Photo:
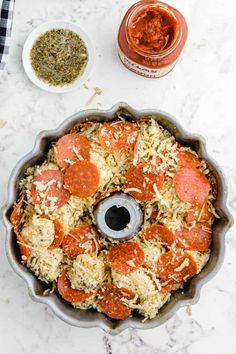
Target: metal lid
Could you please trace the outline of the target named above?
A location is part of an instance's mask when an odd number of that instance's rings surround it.
[[[122,241],[127,240],[133,237],[135,233],[137,233],[143,221],[143,214],[137,201],[132,197],[122,192],[115,192],[112,196],[108,197],[101,201],[95,211],[95,217],[97,230],[105,237],[109,238],[109,239]]]

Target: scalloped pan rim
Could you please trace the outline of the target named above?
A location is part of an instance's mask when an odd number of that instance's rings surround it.
[[[169,114],[159,110],[136,110],[123,102],[115,104],[110,110],[98,110],[94,109],[81,111],[67,118],[57,129],[40,132],[36,138],[34,148],[18,162],[11,174],[8,185],[8,199],[1,211],[6,230],[6,251],[9,262],[16,273],[27,283],[29,295],[34,301],[42,303],[50,307],[57,317],[69,324],[77,327],[90,328],[98,327],[111,334],[115,335],[128,328],[143,329],[148,329],[160,326],[173,316],[181,307],[188,306],[195,304],[199,299],[202,286],[212,279],[219,270],[223,262],[225,250],[225,236],[227,232],[233,224],[233,219],[227,208],[227,200],[228,190],[225,178],[221,170],[215,161],[207,154],[205,141],[201,136],[189,133]],[[173,294],[170,301],[162,308],[156,317],[143,323],[138,315],[122,321],[115,321],[110,319],[101,313],[90,311],[74,310],[69,304],[65,302],[55,293],[46,296],[42,296],[43,288],[42,282],[37,279],[28,269],[19,263],[17,247],[13,237],[12,225],[9,220],[9,212],[18,195],[18,184],[27,168],[44,156],[44,152],[50,142],[68,132],[78,121],[81,122],[94,120],[107,121],[113,120],[120,115],[127,119],[132,116],[136,119],[146,116],[152,116],[172,134],[176,137],[176,140],[191,146],[196,150],[200,157],[206,160],[216,179],[219,191],[215,205],[218,213],[220,214],[221,218],[216,224],[213,229],[213,242],[210,260],[201,273],[194,277],[187,283],[187,287],[182,291],[178,291]]]

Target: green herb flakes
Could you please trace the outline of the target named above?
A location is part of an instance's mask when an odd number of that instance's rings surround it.
[[[46,32],[39,37],[34,44],[31,50],[31,64],[33,69],[38,77],[38,78],[51,85],[56,86],[62,86],[73,83],[78,77],[82,75],[87,64],[88,60],[88,52],[84,42],[75,32],[67,29],[53,29]]]

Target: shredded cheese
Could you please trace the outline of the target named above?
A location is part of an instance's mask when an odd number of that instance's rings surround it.
[[[68,272],[68,277],[70,280],[72,288],[82,290],[89,292],[100,286],[106,278],[106,274],[104,262],[99,258],[94,255],[86,254],[82,254],[77,256],[77,257],[73,262],[72,268]]]
[[[190,226],[185,224],[186,214],[193,209],[190,204],[181,202],[177,196],[173,184],[173,178],[179,167],[178,151],[187,151],[198,157],[196,153],[187,147],[180,147],[173,136],[151,117],[148,121],[137,122],[136,126],[139,132],[139,137],[135,132],[130,134],[128,138],[128,144],[135,143],[134,155],[129,152],[109,152],[110,143],[106,141],[107,149],[103,148],[99,142],[99,133],[102,125],[98,122],[82,127],[79,133],[87,138],[90,144],[90,160],[97,166],[100,176],[100,182],[97,192],[89,198],[79,198],[72,195],[64,207],[58,208],[55,197],[47,197],[47,204],[44,198],[47,190],[55,181],[53,180],[46,184],[34,182],[39,196],[39,204],[34,204],[31,194],[31,189],[34,178],[41,173],[48,170],[61,170],[55,161],[55,145],[50,149],[44,162],[40,165],[36,165],[27,169],[25,176],[20,183],[20,189],[24,191],[25,197],[21,218],[21,235],[23,240],[20,244],[28,247],[30,254],[27,260],[27,265],[38,278],[46,283],[56,281],[62,270],[66,268],[72,288],[94,293],[91,297],[85,301],[73,304],[74,308],[86,310],[92,308],[100,310],[97,304],[97,290],[105,283],[112,283],[119,288],[123,287],[132,291],[136,295],[132,300],[123,299],[123,303],[132,309],[136,309],[146,320],[155,317],[160,309],[170,298],[170,293],[164,295],[161,291],[162,285],[157,273],[157,263],[161,255],[167,251],[166,247],[156,240],[145,241],[140,238],[140,233],[135,234],[132,242],[139,242],[144,252],[144,266],[128,274],[121,274],[105,266],[104,257],[110,247],[120,242],[107,240],[100,236],[99,241],[92,235],[88,242],[77,244],[85,252],[77,256],[74,260],[67,257],[60,248],[49,251],[49,247],[54,240],[55,234],[53,220],[59,220],[66,236],[78,225],[88,225],[95,224],[94,215],[94,205],[96,200],[107,191],[114,190],[122,190],[125,180],[125,174],[132,164],[144,164],[143,172],[152,172],[154,168],[157,173],[165,173],[164,187],[160,189],[154,184],[154,198],[149,201],[139,203],[144,213],[144,219],[142,230],[155,222],[164,225],[173,232],[179,230],[181,226],[192,228],[202,218],[203,208]],[[208,262],[210,251],[204,252],[187,251],[196,261],[198,274]],[[213,203],[215,198],[212,190],[207,201],[208,210],[218,219]],[[210,179],[210,172],[205,161],[201,161],[200,170]],[[189,259],[186,258],[181,265],[175,268],[174,272],[180,272],[189,265]],[[122,191],[126,193],[134,192],[143,193],[139,188],[128,188]],[[83,160],[77,148],[73,146],[73,151],[78,160]],[[92,241],[96,243],[96,252],[92,254],[91,250]],[[132,259],[125,263],[135,269],[135,263]],[[112,123],[114,126],[124,120],[122,116],[118,116],[119,120]],[[182,288],[182,284],[175,284],[173,291]],[[68,159],[63,160],[71,166],[74,162]],[[120,138],[120,134],[116,134],[115,140]],[[125,227],[130,228],[133,220]],[[58,184],[56,188],[62,188],[62,184]],[[48,215],[49,220],[41,216]],[[170,278],[175,279],[174,273]],[[153,222],[153,213],[156,214]],[[209,224],[210,231],[212,220]],[[21,258],[26,260],[25,255]],[[144,183],[148,183],[147,178]]]

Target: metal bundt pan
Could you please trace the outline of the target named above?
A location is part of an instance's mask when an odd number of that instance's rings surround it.
[[[187,133],[176,121],[173,117],[166,113],[156,110],[146,110],[138,111],[130,107],[124,103],[118,103],[109,110],[88,110],[77,113],[65,120],[57,129],[48,131],[42,131],[37,137],[33,150],[20,160],[12,172],[10,178],[8,188],[8,200],[2,211],[4,221],[6,229],[6,250],[9,261],[16,273],[27,283],[30,296],[35,301],[48,305],[59,318],[71,325],[78,327],[99,327],[113,335],[117,334],[128,328],[145,329],[153,328],[161,325],[173,316],[179,308],[196,303],[199,299],[201,288],[206,283],[218,272],[223,262],[225,250],[225,234],[233,224],[233,220],[227,208],[227,184],[220,168],[208,155],[206,151],[204,138]],[[56,292],[46,296],[42,295],[45,288],[45,284],[38,280],[26,267],[21,265],[19,259],[19,252],[9,219],[13,204],[18,197],[18,185],[26,170],[31,165],[42,162],[49,147],[50,143],[69,131],[76,123],[88,120],[97,121],[110,121],[118,117],[116,116],[121,116],[128,120],[132,117],[137,120],[141,117],[146,116],[154,116],[157,121],[165,128],[170,131],[181,144],[190,146],[198,153],[201,158],[205,159],[217,182],[218,190],[218,195],[215,204],[217,212],[220,216],[220,220],[216,221],[213,228],[213,239],[211,256],[209,261],[201,273],[191,279],[186,285],[183,292],[178,291],[173,294],[170,301],[162,308],[156,318],[142,323],[142,318],[137,316],[120,321],[108,319],[104,314],[91,311],[74,310],[70,304],[63,301]]]

